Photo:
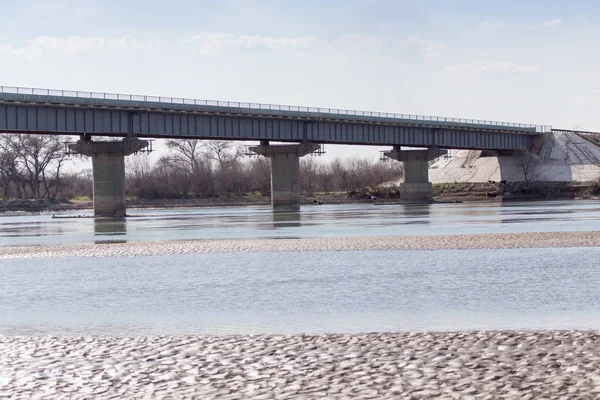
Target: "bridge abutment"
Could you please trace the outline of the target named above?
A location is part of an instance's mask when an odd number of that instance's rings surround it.
[[[94,217],[122,218],[126,216],[125,166],[124,158],[143,149],[148,145],[147,141],[131,138],[127,138],[122,141],[104,142],[96,142],[89,140],[80,140],[76,143],[69,145],[69,150],[73,153],[91,157],[93,169],[93,193]]]
[[[432,199],[432,185],[429,181],[429,162],[443,154],[444,152],[437,149],[415,150],[401,150],[399,147],[384,153],[386,157],[403,162],[404,181],[400,186],[400,199],[406,201],[426,201]]]
[[[314,144],[280,145],[274,146],[260,143],[261,145],[252,147],[248,150],[271,159],[271,201],[273,212],[299,211],[300,207],[300,174],[299,159],[319,149],[320,145]]]

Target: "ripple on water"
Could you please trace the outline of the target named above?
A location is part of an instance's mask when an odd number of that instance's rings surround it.
[[[290,252],[228,253],[100,258],[79,257],[47,259],[0,260],[0,333],[129,334],[270,333],[457,330],[487,329],[600,328],[600,273],[596,261],[600,255],[600,247],[571,248],[480,250]]]

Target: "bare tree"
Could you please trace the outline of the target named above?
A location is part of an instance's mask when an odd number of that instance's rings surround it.
[[[148,155],[144,153],[135,154],[125,158],[126,167],[127,187],[128,185],[127,192],[130,194],[134,194],[138,196],[143,195],[144,191],[147,190],[150,183],[149,179],[152,169]]]
[[[349,181],[350,173],[343,162],[340,158],[336,158],[331,162],[330,166],[331,172],[333,176],[338,182],[338,186],[340,190],[348,192],[349,190]]]
[[[357,158],[346,160],[345,165],[346,171],[348,171],[347,183],[348,187],[351,191],[357,191],[363,188],[370,186],[370,184],[375,183],[371,178],[371,168],[372,164],[369,160]]]
[[[319,166],[314,156],[309,156],[300,159],[300,170],[301,186],[301,190],[308,193],[311,196],[315,190],[318,178]]]
[[[196,195],[209,195],[214,193],[212,174],[211,160],[208,154],[206,143],[193,139],[188,139],[184,140],[171,140],[167,141],[167,146],[174,153],[170,156],[171,160],[161,159],[164,165],[168,165],[172,168],[179,168],[181,173],[187,174],[190,180],[190,187]]]
[[[225,192],[230,196],[236,191],[239,195],[242,191],[240,185],[243,185],[244,181],[241,177],[242,168],[240,164],[242,153],[240,145],[230,141],[216,140],[206,142],[206,157],[215,164],[216,176],[215,182],[219,189],[218,192]]]
[[[515,153],[515,157],[523,173],[524,178],[526,186],[529,186],[531,182],[535,180],[538,173],[537,168],[540,164],[540,158],[538,154],[527,149],[520,149]]]
[[[165,143],[169,149],[174,150],[174,158],[187,166],[192,175],[197,175],[201,168],[201,162],[204,144],[203,142],[193,139],[187,139],[183,140],[169,140]]]
[[[23,195],[38,198],[55,196],[58,191],[60,172],[66,156],[63,150],[63,144],[58,136],[33,135],[25,134],[10,134],[2,136],[0,147],[5,159],[3,170],[9,171],[9,175],[14,182],[20,197]]]
[[[9,198],[10,194],[11,185],[17,184],[15,181],[17,172],[16,169],[16,153],[9,148],[5,146],[6,143],[3,139],[0,143],[0,177],[1,183],[3,190],[3,199]]]
[[[259,191],[264,194],[270,193],[270,160],[265,157],[254,157],[249,161],[246,176],[248,182],[249,182],[252,191]]]
[[[208,158],[216,162],[218,167],[222,170],[226,169],[238,161],[242,153],[239,144],[230,141],[220,140],[207,141],[206,146],[207,154]]]

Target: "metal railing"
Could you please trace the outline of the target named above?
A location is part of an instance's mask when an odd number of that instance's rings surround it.
[[[132,101],[157,103],[208,106],[213,106],[244,109],[302,112],[342,115],[361,116],[419,121],[464,124],[512,128],[533,128],[540,133],[549,132],[553,129],[548,125],[540,125],[504,122],[485,120],[405,114],[349,110],[330,108],[308,107],[270,104],[209,100],[137,95],[76,91],[32,88],[0,86],[0,93],[46,96],[55,96],[75,98]]]
[[[581,135],[595,136],[599,136],[600,132],[596,132],[584,130],[576,129],[565,129],[557,128],[552,130],[554,132],[569,133],[573,133]],[[576,128],[582,128],[580,127],[573,127]]]

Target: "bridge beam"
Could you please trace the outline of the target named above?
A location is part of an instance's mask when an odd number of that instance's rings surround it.
[[[299,158],[318,150],[320,146],[316,144],[280,145],[273,146],[266,143],[262,143],[258,146],[250,147],[249,150],[253,152],[271,159],[271,202],[273,212],[299,211],[300,207],[300,177]]]
[[[68,146],[71,152],[92,158],[93,174],[93,193],[94,217],[122,218],[126,216],[125,166],[124,157],[140,151],[148,145],[148,141],[131,138],[127,138],[122,141],[99,142],[83,139]]]
[[[400,186],[400,199],[404,201],[427,201],[432,199],[432,185],[429,181],[428,175],[429,161],[445,154],[445,150],[434,149],[416,150],[401,150],[400,147],[396,147],[392,150],[384,153],[386,157],[403,162],[404,181]]]

